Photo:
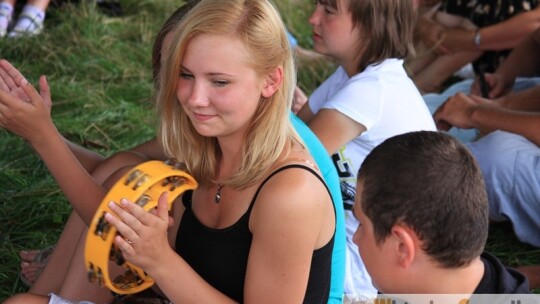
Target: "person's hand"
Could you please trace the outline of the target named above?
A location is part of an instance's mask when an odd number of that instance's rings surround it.
[[[30,97],[23,91],[22,87],[18,85],[24,77],[9,61],[5,60],[0,60],[0,90],[1,90],[15,97],[27,102],[30,102]],[[42,75],[39,80],[40,95],[49,113],[51,109],[52,103],[50,91],[46,77]]]
[[[470,122],[470,118],[476,106],[482,103],[483,98],[472,96],[467,96],[462,93],[458,93],[451,97],[438,108],[433,117],[438,130],[447,131],[452,127],[468,129],[474,128]]]
[[[44,76],[40,77],[40,93],[38,93],[32,85],[28,83],[24,76],[7,61],[1,59],[0,64],[0,126],[27,140],[31,143],[37,139],[43,140],[43,132],[51,128],[55,128],[50,116],[51,100],[49,87]]]
[[[116,236],[114,242],[122,252],[125,259],[140,267],[149,273],[160,263],[168,260],[168,255],[172,250],[168,242],[167,234],[167,230],[169,226],[169,220],[167,198],[168,193],[164,192],[159,198],[157,207],[155,213],[146,212],[143,208],[134,203],[128,201],[124,199],[120,201],[120,205],[112,202],[108,205],[115,214],[106,214],[106,220],[117,229],[120,234]]]
[[[488,84],[489,90],[488,97],[491,99],[497,98],[505,95],[509,93],[512,89],[513,85],[513,81],[506,81],[502,74],[497,74],[485,73],[484,75],[487,86]],[[471,89],[471,94],[478,96],[482,95],[478,76],[473,83]]]
[[[447,54],[451,52],[442,44],[445,39],[446,35],[446,28],[442,25],[432,19],[427,17],[423,17],[419,19],[417,26],[418,33],[422,42],[430,49],[432,49],[439,54]]]
[[[291,109],[294,114],[297,114],[307,101],[307,97],[303,91],[297,86],[296,87],[294,93],[293,100],[292,109]]]

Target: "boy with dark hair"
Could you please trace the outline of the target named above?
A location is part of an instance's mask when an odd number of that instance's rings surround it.
[[[436,132],[422,131],[408,133],[390,138],[374,149],[367,157],[359,170],[356,199],[353,211],[360,223],[353,239],[358,246],[360,253],[374,284],[382,294],[479,294],[483,293],[501,294],[529,293],[527,278],[515,270],[504,266],[491,254],[483,252],[488,233],[488,204],[482,174],[473,156],[459,141],[448,135]]]

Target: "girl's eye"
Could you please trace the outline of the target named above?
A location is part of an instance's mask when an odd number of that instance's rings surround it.
[[[192,79],[193,77],[193,75],[191,74],[182,72],[181,74],[180,72],[180,77],[186,79]]]
[[[212,82],[214,86],[221,87],[223,87],[229,84],[229,81],[223,80],[213,80]]]
[[[327,5],[324,5],[324,11],[328,14],[335,14],[336,12],[337,11],[333,8]]]

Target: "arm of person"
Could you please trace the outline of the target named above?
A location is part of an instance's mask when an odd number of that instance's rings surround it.
[[[244,292],[245,303],[301,303],[306,291],[313,251],[326,245],[331,239],[335,229],[335,218],[330,197],[323,185],[317,178],[307,171],[291,169],[281,172],[266,183],[260,192],[251,214],[249,226],[253,237],[248,260]],[[155,279],[160,288],[173,303],[233,303],[233,301],[207,283],[179,256],[173,251],[167,240],[166,232],[167,228],[166,219],[168,218],[166,197],[160,197],[156,215],[145,212],[137,204],[128,203],[121,206],[112,203],[111,208],[119,217],[108,215],[107,220],[118,229],[122,236],[137,241],[129,244],[120,236],[116,237],[115,243],[122,251],[126,259],[141,267]]]
[[[169,219],[166,191],[160,196],[155,213],[145,212],[143,208],[133,203],[120,201],[121,207],[113,202],[110,206],[115,215],[107,214],[105,219],[118,229],[120,235],[116,236],[114,242],[122,252],[123,256],[129,261],[145,270],[156,281],[158,290],[174,303],[234,303],[234,301],[210,285],[194,271],[188,263],[173,250],[174,237],[167,235],[176,233],[177,229],[172,229],[175,233],[168,233]],[[175,219],[173,227],[178,228],[179,220],[185,208],[178,203],[175,209]],[[130,244],[123,237],[135,241]]]
[[[514,82],[517,77],[531,77],[537,75],[540,70],[540,57],[537,55],[540,54],[540,28],[523,40],[498,67],[496,72],[492,74],[488,73],[485,74],[485,80],[489,87],[489,98],[496,98],[509,93],[512,89]],[[471,89],[472,94],[481,96],[479,80],[476,79]]]
[[[105,193],[103,188],[97,184],[75,157],[54,125],[50,116],[50,93],[47,89],[41,96],[24,78],[21,74],[6,61],[2,61],[2,83],[0,91],[0,120],[1,126],[27,140],[40,156],[66,196],[83,220],[88,224],[91,220],[100,201]],[[40,87],[45,89],[44,80],[43,76],[40,81]],[[5,86],[9,86],[10,90],[6,91]]]
[[[434,118],[438,128],[442,130],[448,130],[451,126],[468,129],[475,128],[486,134],[497,130],[501,130],[521,135],[540,147],[540,135],[537,131],[540,126],[540,113],[534,112],[519,111],[492,105],[490,101],[476,96],[467,96],[461,93],[459,93],[448,99],[437,111],[434,115]]]
[[[534,112],[540,112],[540,84],[532,88],[516,92],[513,92],[495,100],[501,107],[506,109],[519,111]]]
[[[362,134],[366,129],[365,127],[342,113],[334,109],[321,109],[317,114],[313,116],[311,120],[307,123],[311,130],[315,133],[330,155],[334,153],[346,143]]]
[[[490,26],[483,27],[478,30],[480,37],[480,44],[477,46],[475,42],[476,30],[467,30],[460,28],[451,28],[446,30],[444,40],[442,45],[451,52],[470,51],[475,51],[479,50],[488,51],[494,51],[510,49],[515,47],[526,37],[540,27],[540,7],[533,10],[519,14],[509,19]]]
[[[335,219],[331,201],[328,193],[321,182],[308,171],[300,169],[291,169],[281,172],[269,181],[261,191],[257,203],[253,209],[250,221],[250,228],[253,234],[253,239],[250,251],[246,276],[245,295],[246,302],[253,303],[301,303],[304,298],[308,281],[313,251],[322,247],[329,242],[335,229]]]

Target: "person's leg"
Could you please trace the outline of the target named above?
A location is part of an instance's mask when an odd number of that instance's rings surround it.
[[[413,79],[418,89],[420,90],[422,94],[433,92],[437,92],[445,81],[467,64],[473,61],[482,54],[479,52],[462,52],[454,54],[440,56],[428,66],[422,70],[414,74],[414,78]]]
[[[66,299],[74,301],[79,301],[84,300],[99,303],[109,303],[113,298],[111,291],[106,288],[101,286],[95,282],[90,282],[88,278],[84,256],[85,249],[86,237],[82,237],[77,244],[75,252],[71,261],[69,264],[69,268],[65,275],[63,284],[58,292],[58,295]]]
[[[8,29],[10,24],[13,17],[13,13],[15,4],[15,0],[4,0],[0,2],[0,38],[5,37],[7,34]]]
[[[41,33],[46,14],[46,10],[49,4],[50,0],[28,0],[22,11],[19,15],[17,21],[15,25],[8,35],[10,37],[17,37],[29,35],[35,35]]]
[[[40,252],[33,249],[31,253],[26,253],[20,252],[21,257],[24,257],[21,266],[21,276],[25,278],[25,281],[31,285],[37,284],[36,289],[41,294],[46,294],[51,286],[58,286],[58,282],[54,277],[54,273],[64,269],[66,261],[70,261],[79,238],[86,236],[82,233],[86,225],[75,212],[72,212],[59,239],[55,249],[46,261],[36,261],[34,256]],[[143,162],[149,159],[140,153],[125,151],[121,151],[98,163],[99,159],[98,155],[81,147],[74,152],[77,154],[78,159],[84,158],[85,168],[90,171],[96,182],[102,184],[106,183],[105,187],[110,186],[122,175],[117,172],[123,168],[130,168]],[[38,279],[44,271],[46,279],[39,281]],[[53,265],[45,271],[47,262]],[[125,173],[126,169],[120,172]]]
[[[7,299],[2,303],[7,304],[45,304],[49,303],[49,297],[47,296],[41,296],[29,294],[17,294]]]
[[[49,6],[50,0],[28,0],[27,3],[28,4],[32,5],[40,9],[45,12],[46,11],[48,6]]]
[[[72,212],[53,251],[45,265],[42,265],[42,271],[34,273],[38,276],[33,278],[36,282],[31,286],[30,292],[42,295],[46,295],[50,292],[58,293],[60,287],[64,280],[64,276],[67,272],[70,264],[76,251],[76,247],[80,240],[85,238],[85,224],[75,212]]]
[[[489,202],[490,219],[494,221],[511,221],[514,231],[519,240],[537,247],[540,247],[540,196],[540,149],[536,145],[519,135],[501,131],[494,131],[476,142],[467,145],[477,160],[484,176]]]

